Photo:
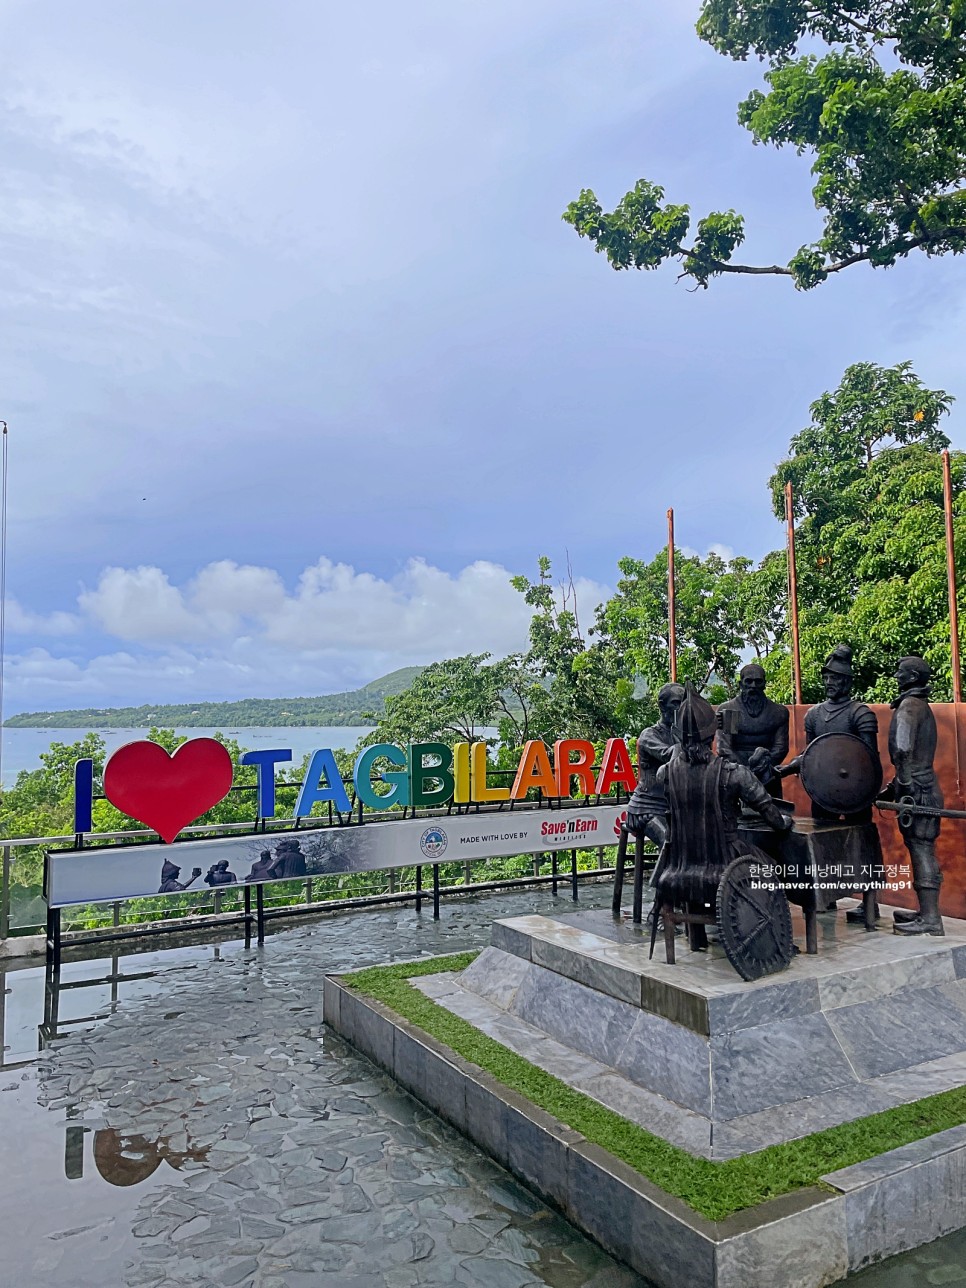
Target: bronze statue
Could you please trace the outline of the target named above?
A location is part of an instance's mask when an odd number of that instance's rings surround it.
[[[900,695],[892,702],[893,712],[889,733],[889,753],[896,775],[883,793],[884,798],[898,801],[909,800],[916,806],[942,809],[944,801],[933,767],[937,741],[936,721],[929,704],[930,667],[922,657],[910,656],[899,661],[896,674]],[[909,854],[919,907],[915,912],[901,910],[894,913],[894,931],[905,935],[928,934],[941,937],[945,932],[938,904],[942,875],[935,852],[935,844],[940,828],[940,818],[936,816],[899,813],[899,827]]]
[[[851,698],[853,676],[851,647],[841,644],[835,647],[822,668],[822,678],[826,693],[826,701],[810,708],[805,717],[804,726],[806,744],[825,734],[848,734],[860,738],[872,753],[877,766],[879,762],[877,735],[878,727],[876,716],[867,705]],[[872,822],[872,809],[871,805],[853,814],[835,815],[812,802],[812,816],[817,820],[829,822],[868,823]],[[799,772],[801,759],[800,755],[781,768],[781,776]]]
[[[751,805],[774,830],[787,831],[793,820],[779,809],[753,772],[746,765],[714,755],[711,745],[716,731],[715,711],[688,682],[675,718],[675,731],[682,750],[659,769],[656,777],[668,796],[667,839],[655,879],[655,907],[679,909],[712,923],[718,885],[725,868],[735,858],[745,854],[769,863],[766,855],[738,836],[738,818],[741,801]],[[705,926],[695,921],[688,924],[691,950],[703,951],[708,944]]]
[[[675,683],[663,685],[658,694],[658,704],[661,717],[658,722],[642,731],[637,742],[638,782],[629,802],[626,823],[628,832],[634,836],[645,836],[661,848],[666,838],[666,797],[657,777],[658,769],[670,759],[677,745],[674,732],[675,715],[685,695],[684,687]]]
[[[738,762],[751,770],[773,797],[782,798],[781,781],[775,770],[784,761],[789,749],[789,709],[766,696],[766,675],[763,667],[756,663],[749,663],[739,672],[739,695],[718,707],[717,753],[724,759]]]

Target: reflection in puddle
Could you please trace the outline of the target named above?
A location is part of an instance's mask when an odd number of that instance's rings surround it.
[[[188,1160],[199,1163],[207,1159],[209,1147],[202,1147],[172,1148],[169,1138],[152,1139],[143,1135],[126,1133],[108,1127],[93,1131],[85,1126],[68,1126],[66,1130],[65,1155],[65,1174],[68,1180],[83,1180],[86,1140],[89,1135],[93,1136],[93,1161],[99,1175],[111,1185],[126,1187],[139,1184],[153,1175],[163,1162],[178,1172]]]

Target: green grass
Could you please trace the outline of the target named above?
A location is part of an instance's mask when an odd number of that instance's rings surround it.
[[[616,1157],[668,1193],[679,1198],[708,1219],[717,1221],[767,1200],[809,1186],[821,1185],[823,1175],[966,1122],[966,1087],[961,1087],[732,1160],[714,1162],[695,1157],[627,1120],[534,1065],[425,996],[407,981],[414,977],[466,969],[477,953],[461,954],[369,969],[342,977],[347,986],[378,1001]]]

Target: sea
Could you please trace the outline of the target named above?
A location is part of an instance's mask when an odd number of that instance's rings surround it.
[[[307,753],[323,747],[350,750],[372,729],[361,726],[346,727],[325,726],[321,727],[260,727],[180,728],[175,731],[188,737],[212,736],[217,732],[237,741],[245,750],[288,748],[293,751],[293,764],[298,765]],[[0,731],[2,742],[2,782],[4,786],[12,786],[20,771],[41,768],[40,756],[54,742],[71,744],[80,740],[89,732],[98,733],[104,742],[108,753],[126,743],[146,738],[149,729],[49,728],[5,728]]]

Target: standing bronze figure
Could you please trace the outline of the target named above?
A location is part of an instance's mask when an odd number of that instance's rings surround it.
[[[753,807],[776,831],[787,831],[793,820],[781,811],[749,767],[714,755],[711,746],[716,730],[715,710],[701,697],[688,680],[684,699],[678,709],[674,727],[682,750],[659,769],[657,777],[666,790],[668,805],[668,836],[655,877],[655,905],[669,924],[676,910],[684,911],[692,951],[703,951],[707,946],[706,925],[714,923],[718,885],[725,870],[735,858],[747,855],[768,863],[768,856],[738,836],[738,817],[741,801]]]
[[[774,771],[787,757],[789,746],[789,709],[766,696],[766,675],[763,667],[755,662],[743,667],[739,674],[739,694],[718,707],[717,753],[724,759],[738,762],[751,770],[773,797],[782,798],[781,781]]]
[[[826,701],[811,708],[805,716],[804,727],[806,745],[824,734],[847,734],[860,738],[870,750],[877,766],[879,762],[878,741],[878,724],[874,712],[865,704],[851,698],[853,681],[852,650],[848,645],[840,644],[833,649],[822,669],[822,678],[826,693]],[[850,824],[870,823],[872,819],[872,805],[868,806],[854,813],[841,815],[828,810],[812,801],[812,816],[817,820],[831,822],[843,821]],[[801,756],[782,767],[782,776],[800,772]]]
[[[929,704],[930,667],[922,657],[910,656],[899,661],[896,676],[900,694],[892,704],[893,712],[889,733],[889,753],[896,775],[883,794],[884,798],[899,801],[909,800],[913,805],[941,809],[944,802],[934,769],[937,734],[935,718]],[[926,934],[942,937],[944,929],[938,906],[942,875],[935,852],[935,844],[940,828],[940,816],[899,813],[899,827],[909,854],[919,907],[917,912],[897,911],[894,915],[895,933],[907,935]]]

